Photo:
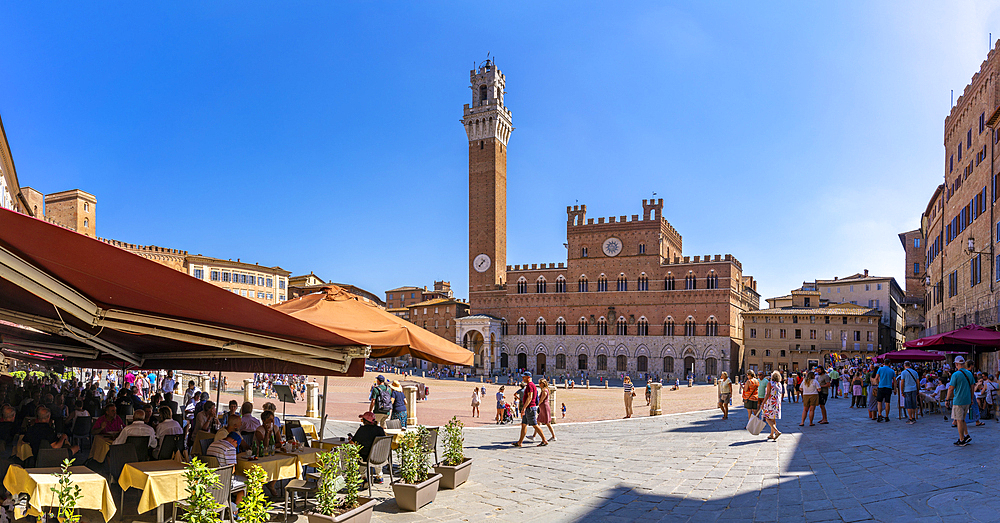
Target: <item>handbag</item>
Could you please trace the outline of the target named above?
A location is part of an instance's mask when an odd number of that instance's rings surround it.
[[[756,436],[760,434],[763,429],[767,426],[766,422],[760,417],[760,412],[751,416],[750,417],[746,426],[746,430],[752,434]]]

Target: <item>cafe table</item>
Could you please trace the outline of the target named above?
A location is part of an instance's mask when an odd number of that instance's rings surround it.
[[[100,435],[92,437],[92,443],[89,457],[100,463],[104,462],[110,449],[113,440],[105,436]]]
[[[315,426],[311,421],[300,419],[299,421],[302,429],[307,436],[312,440],[319,439],[317,430]]]
[[[291,451],[281,451],[280,454],[282,454],[296,457],[299,466],[313,465],[317,463],[321,453],[326,452],[326,450],[319,448],[301,447],[297,450]]]
[[[321,440],[315,440],[311,441],[311,446],[318,449],[327,450],[327,451],[332,450],[338,446],[348,443],[347,438],[334,437]]]
[[[23,518],[25,514],[41,518],[45,507],[59,507],[58,496],[52,490],[59,482],[54,474],[61,471],[59,467],[25,469],[11,464],[3,481],[4,487],[12,494],[27,494],[29,498],[27,510],[23,512],[19,507],[15,509],[15,519]],[[116,506],[107,482],[104,477],[83,466],[70,467],[72,483],[80,488],[81,497],[76,508],[100,511],[105,521],[110,521],[116,513]]]
[[[142,490],[142,494],[136,511],[141,514],[156,508],[157,512],[157,522],[162,523],[164,519],[164,505],[189,497],[184,475],[185,467],[184,463],[172,460],[161,460],[130,463],[125,465],[118,482],[123,490],[134,488]]]
[[[297,456],[279,453],[270,456],[262,457],[252,460],[242,457],[238,457],[237,463],[235,471],[238,474],[246,476],[246,471],[255,465],[260,466],[266,473],[268,482],[286,479],[296,479],[299,475],[299,464]]]

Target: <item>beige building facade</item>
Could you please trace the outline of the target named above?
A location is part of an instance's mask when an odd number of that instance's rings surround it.
[[[24,196],[17,176],[15,167],[3,125],[2,119],[0,119],[0,208],[11,210],[35,216]]]

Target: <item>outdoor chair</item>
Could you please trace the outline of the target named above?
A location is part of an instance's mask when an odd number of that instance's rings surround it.
[[[203,446],[201,442],[208,440],[209,444],[214,441],[215,435],[209,432],[198,430],[195,435],[192,447],[192,452],[197,455],[202,455],[206,452],[207,446]]]
[[[386,429],[402,429],[402,424],[401,420],[395,419],[387,419],[385,423],[386,423]]]
[[[175,421],[180,425],[183,427],[184,423],[184,415],[179,413],[175,413],[173,416],[174,421]]]
[[[218,511],[221,520],[228,510],[229,516],[228,520],[232,523],[234,520],[234,513],[230,499],[230,494],[232,490],[233,472],[233,467],[219,467],[214,470],[219,477],[219,482],[215,487],[210,490],[216,502],[219,506]],[[185,498],[174,503],[172,521],[178,521],[177,516],[178,507],[186,511],[189,506]]]
[[[211,468],[215,469],[220,468],[220,464],[217,458],[213,456],[208,455],[204,455],[199,458],[199,460],[204,462],[207,467]]]
[[[203,438],[198,440],[197,447],[200,451],[199,456],[203,456],[207,455],[208,448],[213,442],[213,440],[208,438]]]
[[[129,463],[134,463],[139,461],[136,455],[135,446],[125,443],[110,446],[107,458],[109,466],[109,484],[112,489],[117,489],[121,491],[119,508],[120,514],[124,515],[124,499],[125,491],[119,486],[118,479],[120,478],[125,465]]]
[[[388,464],[389,466],[390,483],[394,482],[391,463],[391,449],[392,437],[387,436],[377,437],[373,443],[367,462],[364,463],[369,490],[369,497],[372,497],[372,480],[371,467],[379,467],[379,471],[383,467]]]
[[[425,449],[429,452],[433,451],[435,460],[434,463],[436,465],[440,462],[438,458],[437,443],[439,427],[429,427],[427,435],[423,438],[422,443]]]
[[[131,416],[134,414],[134,407],[130,404],[122,404],[117,410],[117,415],[122,417]]]
[[[307,437],[304,430],[300,426],[295,428],[291,429],[291,438],[300,443],[307,446]]]
[[[149,437],[145,436],[131,436],[126,438],[126,444],[131,445],[135,448],[135,452],[138,462],[148,461],[150,454],[148,445],[149,443]]]
[[[290,440],[294,437],[291,431],[295,428],[301,428],[301,422],[298,420],[287,420],[285,423],[285,429],[286,437],[285,435],[286,440]]]
[[[92,437],[91,432],[93,425],[93,418],[89,416],[80,416],[75,419],[71,432],[71,440],[73,444],[82,444],[83,441],[87,441],[88,445],[92,444]]]
[[[52,448],[39,448],[39,454],[36,458],[35,467],[39,468],[56,467],[60,467],[64,459],[71,457],[69,448],[60,448],[56,449]]]
[[[165,435],[160,443],[159,451],[155,458],[158,460],[172,459],[174,454],[180,449],[183,436],[182,434],[178,434],[174,435]]]
[[[308,506],[308,497],[315,496],[318,491],[318,481],[311,479],[301,480],[303,479],[292,479],[284,486],[285,496],[283,507],[284,522],[288,520],[289,508],[289,502],[291,502],[291,513],[295,514],[295,502],[298,495],[302,494],[304,505]]]

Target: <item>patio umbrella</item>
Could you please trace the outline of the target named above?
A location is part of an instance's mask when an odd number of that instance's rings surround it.
[[[350,293],[335,285],[330,285],[321,291],[275,305],[272,308],[329,331],[372,347],[370,358],[387,358],[408,355],[438,364],[473,365],[474,354],[462,347],[386,311],[367,299]]]
[[[878,357],[879,360],[898,361],[912,360],[913,361],[940,361],[945,359],[945,356],[937,353],[914,349],[905,350],[884,353]]]
[[[1000,349],[1000,333],[977,325],[970,325],[940,334],[926,337],[904,343],[904,347],[911,348],[922,348],[931,346],[952,345],[971,345],[980,347],[979,351],[995,351]]]

